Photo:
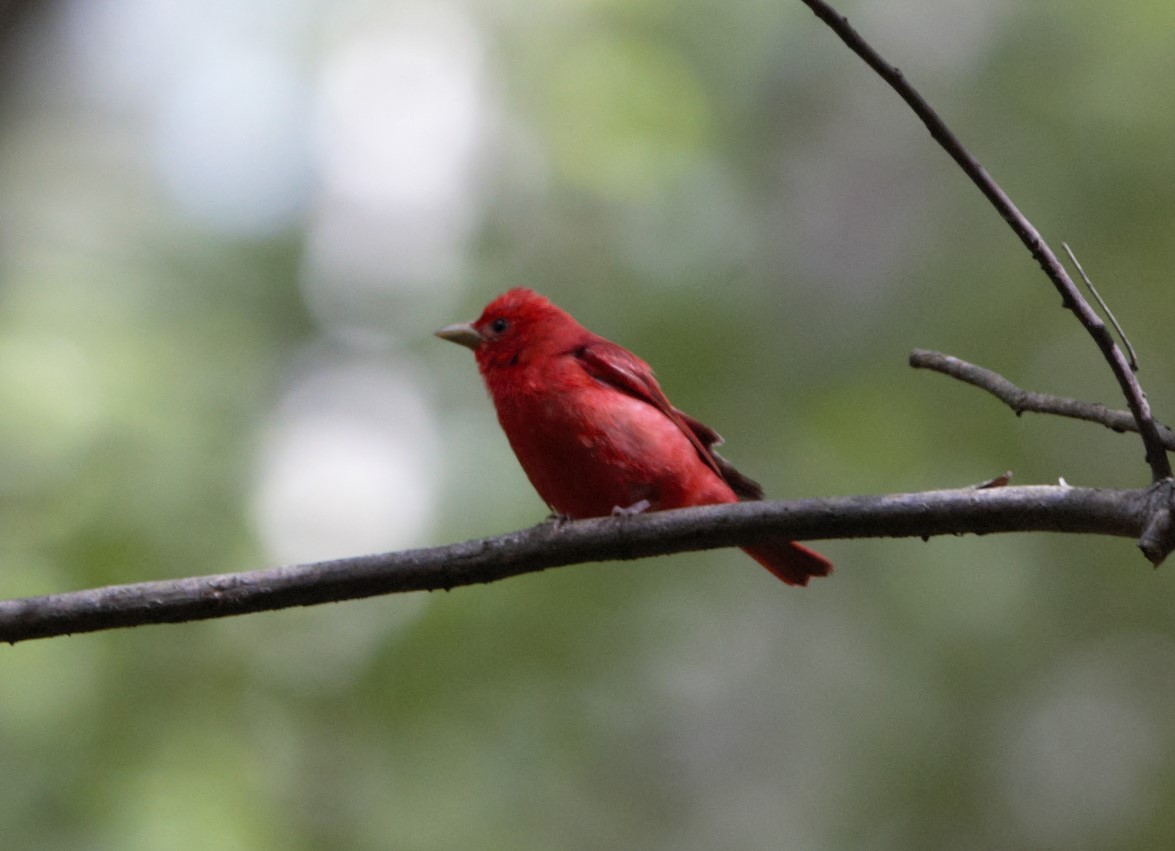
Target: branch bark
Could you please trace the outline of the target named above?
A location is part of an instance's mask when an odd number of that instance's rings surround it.
[[[931,350],[915,349],[910,353],[909,366],[939,372],[985,390],[1008,405],[1018,416],[1025,412],[1057,415],[1096,423],[1117,432],[1138,432],[1138,423],[1129,411],[1111,409],[1103,405],[1023,389],[996,372],[952,356]],[[1156,424],[1164,449],[1175,451],[1175,432],[1165,425]]]
[[[924,537],[948,534],[1044,531],[1137,537],[1147,532],[1163,508],[1168,525],[1153,533],[1162,547],[1169,532],[1169,492],[1156,502],[1155,490],[1108,490],[1046,485],[785,501],[748,502],[537,526],[526,530],[451,545],[262,570],[123,585],[0,602],[0,641],[9,642],[141,625],[192,621],[395,593],[456,588],[583,562],[633,559],[685,551],[751,545],[779,535],[798,540],[888,537]]]
[[[1143,440],[1147,461],[1155,482],[1171,477],[1172,469],[1145,395],[1136,377],[1105,324],[1085,299],[1051,248],[1023,213],[897,68],[888,62],[849,24],[847,19],[823,0],[801,0],[819,17],[908,104],[942,148],[953,158],[1009,225],[1040,265],[1061,296],[1063,306],[1071,310],[1095,341],[1115,376]]]

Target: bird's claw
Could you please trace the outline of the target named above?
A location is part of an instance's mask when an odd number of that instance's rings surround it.
[[[554,530],[557,531],[565,524],[572,522],[573,518],[569,515],[556,512],[552,512],[543,522],[551,524]]]
[[[613,517],[625,517],[637,515],[646,512],[651,506],[651,502],[647,499],[642,499],[626,507],[616,506],[613,507],[611,513]]]

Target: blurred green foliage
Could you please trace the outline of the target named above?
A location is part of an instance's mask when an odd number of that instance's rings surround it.
[[[1140,441],[1091,426],[1012,414],[974,389],[905,367],[910,347],[938,348],[993,368],[1026,387],[1119,404],[1110,372],[1025,251],[899,101],[799,3],[617,2],[394,4],[183,4],[50,2],[0,44],[16,73],[0,86],[0,595],[11,597],[461,539],[536,523],[545,513],[508,452],[469,357],[429,336],[510,285],[529,284],[652,363],[674,402],[724,433],[730,457],[779,497],[951,488],[1013,470],[1017,481],[1136,487],[1148,481]],[[0,647],[0,820],[5,849],[126,849],[720,849],[1159,848],[1175,843],[1175,675],[1170,570],[1150,571],[1129,541],[1026,536],[827,543],[838,572],[803,592],[782,587],[737,552],[695,554],[631,564],[578,567],[452,592]],[[1175,353],[1167,281],[1175,261],[1173,20],[1169,3],[952,3],[846,3],[843,11],[924,93],[1048,238],[1071,243],[1130,332],[1157,415],[1175,420]],[[229,76],[212,101],[183,98],[218,72]]]

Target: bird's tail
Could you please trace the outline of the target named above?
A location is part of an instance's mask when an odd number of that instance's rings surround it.
[[[810,577],[821,577],[829,575],[833,569],[832,564],[822,555],[800,544],[788,541],[749,547],[743,550],[778,578],[789,585],[806,586]]]

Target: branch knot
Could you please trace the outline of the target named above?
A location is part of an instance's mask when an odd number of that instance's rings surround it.
[[[1175,548],[1175,479],[1167,477],[1156,482],[1148,489],[1147,498],[1146,521],[1142,534],[1137,543],[1139,548],[1156,568]]]

